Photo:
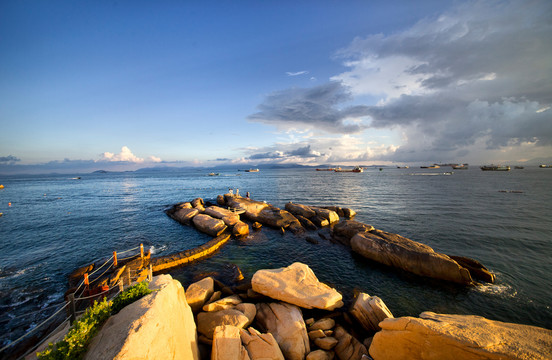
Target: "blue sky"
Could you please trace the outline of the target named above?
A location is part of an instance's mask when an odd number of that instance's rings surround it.
[[[181,2],[116,1],[112,2],[17,1],[0,3],[0,173],[129,169],[150,166],[214,166],[220,164],[300,163],[305,164],[411,164],[441,162],[520,162],[552,155],[552,37],[552,4],[548,1],[440,1],[427,1]]]

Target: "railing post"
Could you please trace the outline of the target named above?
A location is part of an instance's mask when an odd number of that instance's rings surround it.
[[[117,259],[117,252],[115,251],[113,251],[113,255],[114,263],[113,262],[114,267],[117,267],[118,264]]]
[[[152,280],[152,264],[149,264],[148,279],[149,282],[153,281]]]
[[[144,257],[144,251],[143,244],[140,244],[140,254],[142,260]]]
[[[128,284],[130,287],[131,283],[131,278],[130,271],[130,267],[128,267],[126,268],[127,276]]]
[[[68,296],[68,300],[70,304],[69,308],[70,310],[70,324],[72,325],[73,323],[76,319],[76,311],[75,302],[74,293],[70,293]]]
[[[88,273],[85,273],[84,276],[84,282],[85,288],[88,288],[89,286],[89,278]]]
[[[123,280],[121,278],[118,284],[119,284],[119,291],[121,292],[125,291],[124,290]]]

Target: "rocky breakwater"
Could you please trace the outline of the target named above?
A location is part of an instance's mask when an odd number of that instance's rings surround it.
[[[412,240],[399,235],[375,229],[370,225],[364,224],[350,219],[337,225],[333,229],[332,236],[338,239],[343,243],[350,244],[352,250],[366,258],[385,265],[397,268],[419,275],[466,285],[474,284],[476,280],[494,282],[494,275],[479,262],[465,257],[453,257],[434,251],[431,247]]]

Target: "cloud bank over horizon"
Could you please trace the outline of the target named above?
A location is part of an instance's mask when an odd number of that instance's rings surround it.
[[[446,161],[502,159],[512,161],[522,161],[551,152],[552,148],[552,70],[552,3],[539,1],[523,2],[493,2],[463,3],[438,17],[423,19],[410,28],[389,35],[375,34],[356,38],[346,47],[337,51],[335,56],[348,70],[331,77],[328,83],[305,89],[292,88],[271,93],[258,107],[259,111],[249,116],[248,120],[272,125],[280,129],[304,129],[334,134],[345,134],[362,140],[355,149],[333,149],[337,161],[351,159],[399,162]],[[400,143],[388,144],[388,151],[372,151],[383,144],[369,145],[366,139],[372,130],[390,130],[400,134]],[[375,104],[361,104],[365,98],[377,99]],[[313,137],[308,143],[316,151],[320,151]]]

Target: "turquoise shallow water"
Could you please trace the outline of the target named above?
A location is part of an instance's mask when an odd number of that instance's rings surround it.
[[[416,315],[423,311],[481,315],[492,319],[552,328],[552,277],[552,169],[529,168],[507,172],[483,172],[476,168],[456,172],[452,175],[416,175],[451,171],[443,168],[434,170],[418,169],[370,169],[358,174],[350,173],[317,172],[309,169],[264,170],[258,173],[219,170],[221,176],[209,177],[204,170],[169,173],[132,173],[84,174],[79,181],[68,175],[5,177],[0,180],[5,187],[0,193],[0,296],[0,344],[5,345],[36,325],[62,303],[68,273],[78,267],[110,256],[113,250],[124,250],[142,243],[157,256],[187,249],[208,241],[209,237],[177,223],[165,215],[164,210],[172,204],[198,197],[213,200],[231,187],[250,192],[253,198],[282,207],[289,201],[313,205],[338,205],[355,209],[358,220],[432,246],[437,251],[476,258],[497,274],[497,284],[480,287],[467,288],[418,277],[368,262],[341,245],[322,239],[316,246],[288,232],[283,236],[277,231],[265,228],[247,241],[232,240],[214,256],[195,265],[170,272],[185,284],[200,274],[213,271],[223,277],[230,277],[236,264],[248,278],[258,269],[286,266],[296,261],[307,263],[321,280],[337,288],[348,301],[356,289],[381,297],[395,316]]]

